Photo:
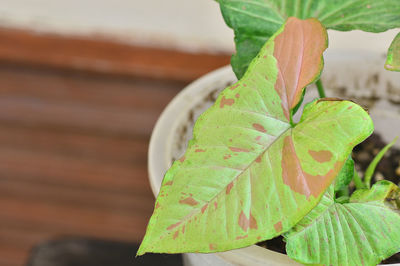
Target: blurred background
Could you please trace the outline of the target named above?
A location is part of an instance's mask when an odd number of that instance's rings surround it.
[[[227,64],[234,49],[232,31],[225,26],[217,4],[211,0],[155,0],[149,1],[127,0],[0,0],[0,266],[26,266],[33,250],[52,240],[74,237],[134,244],[140,242],[153,208],[154,200],[147,177],[147,148],[153,126],[165,106],[186,85],[207,72]],[[381,35],[335,33],[329,45],[335,49],[367,49],[384,52],[395,32],[388,32]]]
[[[52,240],[76,237],[128,243],[140,242],[153,209],[154,199],[148,182],[147,165],[147,148],[153,126],[164,107],[188,83],[207,72],[229,63],[229,55],[233,49],[232,34],[225,26],[216,3],[212,1],[164,0],[149,1],[121,0],[71,0],[67,1],[47,0],[0,0],[0,266],[19,266],[28,264],[32,249]],[[134,259],[135,251],[130,249],[130,260]]]

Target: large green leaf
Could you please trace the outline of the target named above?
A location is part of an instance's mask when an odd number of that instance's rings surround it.
[[[374,265],[396,253],[400,250],[400,217],[399,213],[400,189],[390,181],[379,181],[370,189],[357,190],[350,199],[350,203],[341,204],[334,201],[333,194],[333,186],[328,190],[322,198],[319,204],[292,229],[286,236],[286,249],[289,256],[298,261],[305,264],[336,265]]]
[[[385,68],[388,70],[393,71],[400,71],[400,34],[399,32],[393,41],[388,51],[387,60],[385,64]]]
[[[293,16],[303,19],[313,17],[319,19],[327,29],[331,29],[345,31],[357,29],[370,32],[381,32],[396,27],[400,27],[400,5],[398,0],[215,0],[220,3],[221,10],[227,25],[233,29],[235,33],[235,40],[237,53],[232,57],[232,66],[238,78],[242,76],[251,61],[265,42],[285,21],[288,17]]]
[[[326,32],[316,19],[302,20],[290,18],[287,23],[268,41],[255,59],[242,79],[222,92],[213,106],[200,116],[194,127],[193,136],[183,157],[174,163],[165,175],[147,231],[138,253],[153,252],[179,253],[184,252],[216,252],[247,246],[263,240],[272,238],[290,229],[316,205],[326,189],[337,175],[354,146],[367,137],[372,131],[372,122],[368,115],[360,106],[348,101],[325,100],[315,101],[307,105],[300,122],[293,128],[290,123],[289,112],[300,98],[304,87],[318,78],[322,67],[322,53],[326,46]]]

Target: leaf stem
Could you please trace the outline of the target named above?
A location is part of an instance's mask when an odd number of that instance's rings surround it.
[[[385,154],[396,142],[398,138],[397,136],[393,141],[385,146],[375,157],[367,168],[365,172],[364,179],[364,183],[366,187],[370,188],[371,186],[371,180],[374,173],[376,167],[381,160]]]
[[[342,188],[338,191],[336,193],[335,197],[337,198],[345,196],[349,196],[349,188],[350,187],[346,186]]]
[[[321,79],[317,79],[319,80],[316,83],[316,84],[320,98],[325,98],[326,96],[323,84],[322,83]]]
[[[355,168],[354,170],[354,174],[353,178],[354,182],[355,185],[357,190],[360,189],[365,189],[366,187],[366,186],[362,181]]]
[[[294,128],[296,124],[293,120],[293,115],[291,110],[290,115],[290,124],[292,128]]]

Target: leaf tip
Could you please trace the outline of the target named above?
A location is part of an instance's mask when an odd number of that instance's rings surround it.
[[[144,247],[143,246],[143,241],[139,248],[137,252],[135,257],[141,256],[145,254],[146,252]]]

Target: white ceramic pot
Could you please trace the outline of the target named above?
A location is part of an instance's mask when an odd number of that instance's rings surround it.
[[[328,97],[338,97],[348,99],[352,99],[368,108],[375,124],[376,130],[386,142],[390,142],[395,136],[400,135],[400,73],[390,72],[383,69],[385,58],[377,54],[361,53],[327,52],[325,56],[325,67],[322,77]],[[180,157],[184,152],[188,141],[191,137],[193,123],[200,114],[212,104],[212,100],[222,89],[237,81],[229,65],[208,74],[190,84],[177,95],[166,108],[160,117],[153,131],[149,147],[148,164],[150,182],[154,195],[158,194],[164,174],[174,160]],[[220,253],[206,254],[184,254],[184,261],[186,266],[199,266],[210,265],[215,266],[238,265],[299,265],[285,255],[254,245],[249,247]],[[316,88],[309,86],[306,96],[305,103],[317,96]]]

